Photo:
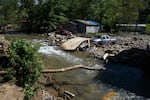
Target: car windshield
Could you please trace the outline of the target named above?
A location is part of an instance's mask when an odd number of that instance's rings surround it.
[[[103,39],[105,39],[104,35],[102,38]]]
[[[109,39],[108,35],[107,37],[106,35],[106,39]]]

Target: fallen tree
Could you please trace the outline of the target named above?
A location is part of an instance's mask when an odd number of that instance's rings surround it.
[[[90,67],[82,65],[74,65],[76,66],[72,66],[58,69],[46,69],[42,70],[42,73],[55,73],[64,72],[72,70],[78,69],[82,68],[80,69],[93,70],[97,71],[104,70],[105,70],[105,67],[100,66],[98,67]],[[9,72],[7,71],[3,71],[5,70],[1,71],[0,72],[1,75],[6,74]]]

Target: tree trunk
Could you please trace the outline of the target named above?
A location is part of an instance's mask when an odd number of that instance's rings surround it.
[[[105,67],[100,66],[98,67],[90,67],[82,65],[76,65],[74,66],[68,67],[57,69],[46,69],[42,70],[42,73],[53,73],[64,72],[77,69],[82,68],[80,69],[93,70],[97,71],[104,70],[105,70]],[[0,71],[1,76],[2,74],[6,74],[9,72],[7,71]]]

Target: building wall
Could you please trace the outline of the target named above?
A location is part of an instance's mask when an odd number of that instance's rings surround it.
[[[80,33],[86,33],[86,25],[79,22],[77,22],[77,31]]]
[[[116,24],[116,30],[122,31],[133,32],[142,32],[146,30],[146,25],[144,24]]]
[[[67,23],[63,25],[64,29],[68,29],[67,30],[72,32],[75,33],[77,32],[77,24],[75,23]]]
[[[100,26],[86,26],[86,33],[98,33],[100,30]]]
[[[75,21],[72,23],[73,22],[69,23],[71,22],[64,24],[64,28],[65,28],[70,31],[72,31],[74,33],[78,32],[79,33],[85,33],[83,34],[92,33],[96,33],[101,31],[101,25],[97,26],[99,25],[95,26],[97,25],[88,25],[82,22],[78,21]]]

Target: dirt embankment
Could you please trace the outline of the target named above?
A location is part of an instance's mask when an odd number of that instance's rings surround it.
[[[23,100],[24,96],[23,89],[13,84],[6,83],[4,84],[0,84],[0,100]]]
[[[62,87],[63,84],[69,84],[66,82],[60,82],[55,80],[51,74],[44,74],[40,77],[39,82],[39,84],[42,84],[38,86],[40,87],[39,88],[36,94],[32,97],[31,98],[30,100],[72,100],[73,96],[72,98],[71,94],[66,94],[66,92]],[[25,96],[23,88],[19,87],[13,83],[1,83],[0,86],[0,100],[24,100],[24,94]]]

